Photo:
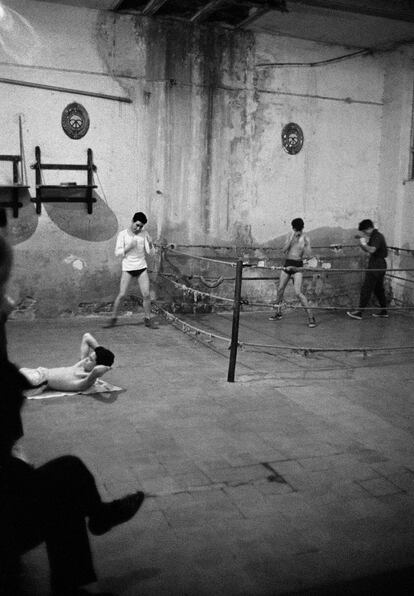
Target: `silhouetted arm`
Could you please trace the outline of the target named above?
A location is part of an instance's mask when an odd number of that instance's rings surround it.
[[[73,388],[69,389],[72,391],[82,391],[91,387],[95,382],[98,378],[102,377],[105,373],[109,371],[111,367],[106,366],[102,365],[98,365],[83,378],[73,381]]]
[[[81,359],[83,359],[87,357],[91,351],[95,349],[99,345],[96,339],[89,333],[85,333],[82,337],[80,349],[80,355]]]

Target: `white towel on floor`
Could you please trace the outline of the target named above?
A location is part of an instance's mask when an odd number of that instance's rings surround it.
[[[123,388],[114,385],[102,379],[97,379],[94,384],[89,388],[83,391],[73,392],[64,392],[52,390],[47,389],[39,394],[35,395],[27,395],[27,399],[46,399],[55,397],[72,396],[82,394],[109,393],[119,391],[123,391]]]

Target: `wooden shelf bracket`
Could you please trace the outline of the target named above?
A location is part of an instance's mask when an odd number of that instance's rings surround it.
[[[98,188],[94,183],[93,173],[97,170],[93,162],[93,156],[92,149],[87,149],[87,164],[50,164],[42,163],[40,146],[36,146],[35,151],[35,163],[30,166],[35,170],[36,188],[36,197],[31,199],[36,205],[36,213],[41,214],[41,204],[48,202],[83,202],[87,204],[87,210],[88,214],[92,214],[92,204],[97,201],[93,196],[93,189]],[[79,185],[76,183],[62,183],[59,185],[49,185],[43,184],[42,177],[42,170],[82,170],[87,172],[87,180],[85,185]]]

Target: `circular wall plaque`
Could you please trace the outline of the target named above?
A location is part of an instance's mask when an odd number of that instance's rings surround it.
[[[67,105],[62,114],[62,127],[67,136],[73,139],[80,139],[87,134],[89,127],[89,117],[87,111],[81,104],[76,103],[72,103]]]
[[[282,144],[285,151],[291,155],[297,154],[301,149],[303,145],[304,139],[303,131],[300,126],[295,123],[291,122],[284,126],[282,133]]]

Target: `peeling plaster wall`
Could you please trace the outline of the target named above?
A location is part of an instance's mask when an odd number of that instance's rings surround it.
[[[385,57],[384,64],[385,79],[384,90],[384,102],[380,162],[379,224],[386,234],[390,245],[404,249],[399,254],[391,253],[390,263],[393,267],[405,269],[414,269],[414,181],[411,177],[410,148],[414,141],[414,47],[408,46]],[[414,304],[414,295],[413,272],[397,272],[393,282],[394,297],[406,304]]]
[[[380,59],[365,56],[343,62],[312,68],[287,67],[258,70],[257,86],[259,98],[258,117],[262,134],[257,135],[257,194],[260,198],[258,213],[266,209],[266,214],[257,224],[265,238],[271,236],[275,220],[283,219],[285,226],[295,213],[302,213],[309,229],[317,228],[321,225],[340,226],[345,229],[353,228],[363,216],[376,216],[377,206],[379,149],[381,126],[383,72]],[[259,62],[310,62],[323,60],[350,53],[344,48],[325,48],[319,44],[291,40],[262,37],[258,39],[257,58]],[[280,146],[280,133],[285,123],[294,121],[302,127],[305,141],[302,151],[296,156],[287,155]]]
[[[404,201],[402,194],[396,195],[385,145],[387,126],[399,116],[384,102],[391,93],[393,106],[397,106],[404,82],[392,92],[393,82],[409,65],[387,55],[365,56],[325,67],[256,69],[255,63],[325,60],[349,52],[344,48],[248,32],[209,28],[24,0],[16,0],[9,6],[26,20],[15,19],[22,44],[0,46],[0,76],[130,98],[131,104],[73,94],[0,84],[0,98],[3,109],[3,132],[0,142],[0,154],[19,153],[19,115],[22,121],[28,180],[32,197],[35,191],[34,172],[27,166],[34,161],[34,147],[40,145],[44,163],[86,163],[86,149],[92,148],[99,175],[96,203],[92,215],[87,214],[85,204],[45,204],[39,217],[26,195],[18,220],[10,218],[10,235],[17,259],[10,292],[40,317],[78,311],[84,303],[106,308],[117,292],[120,265],[113,255],[116,232],[127,226],[135,210],[147,212],[150,232],[156,240],[179,243],[244,245],[255,244],[279,245],[293,217],[303,216],[314,245],[350,241],[357,222],[364,217],[386,222],[391,204]],[[61,114],[66,105],[76,100],[88,110],[91,123],[89,132],[80,140],[70,140],[61,129]],[[305,140],[302,152],[292,157],[281,146],[281,128],[292,120],[303,128]],[[82,173],[45,171],[46,184],[70,181],[84,182]],[[10,167],[0,163],[0,182],[10,181]],[[385,230],[397,240],[400,230]],[[407,213],[400,211],[401,230]],[[407,120],[407,104],[401,117]]]

